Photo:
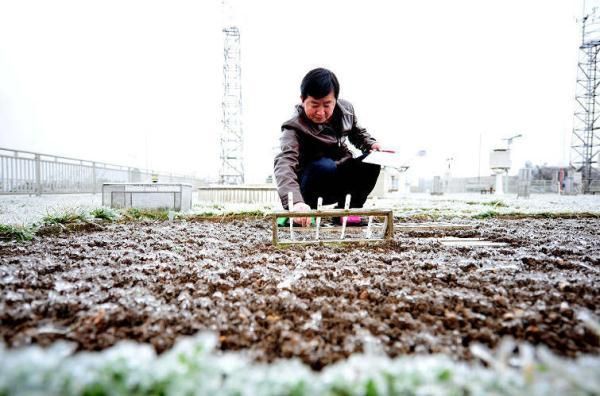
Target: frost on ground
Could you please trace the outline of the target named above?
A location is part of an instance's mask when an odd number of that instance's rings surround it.
[[[0,243],[0,337],[10,348],[33,343],[44,345],[64,339],[76,342],[81,350],[105,349],[126,338],[151,343],[159,353],[172,347],[178,335],[191,335],[203,330],[217,331],[221,350],[245,350],[258,361],[296,357],[318,370],[374,345],[391,356],[426,353],[443,353],[455,359],[472,360],[471,344],[478,342],[494,348],[505,334],[519,341],[543,344],[556,353],[571,357],[600,351],[599,339],[576,314],[585,309],[600,317],[600,247],[598,243],[600,219],[462,220],[470,229],[458,230],[397,231],[392,242],[371,246],[314,246],[283,249],[272,246],[269,221],[248,219],[222,221],[148,221],[110,224],[84,232],[39,236],[29,243]],[[446,236],[485,239],[506,244],[498,248],[445,246],[438,239]]]
[[[481,345],[474,345],[472,349],[486,365],[456,362],[444,355],[414,356],[391,358],[374,351],[353,355],[349,359],[328,367],[321,372],[314,372],[297,360],[280,360],[268,365],[255,363],[240,353],[216,353],[215,348],[218,341],[214,334],[202,333],[197,336],[179,340],[172,349],[158,357],[150,346],[126,341],[99,353],[80,352],[73,354],[74,346],[60,341],[45,349],[36,346],[7,351],[0,344],[0,393],[8,395],[88,395],[92,394],[137,395],[181,394],[194,395],[409,395],[417,394],[430,395],[592,395],[600,393],[600,357],[584,356],[571,361],[557,357],[543,347],[533,347],[527,343],[518,345],[506,338],[494,353]]]
[[[49,214],[62,213],[69,211],[77,211],[81,210],[88,211],[101,206],[102,200],[101,194],[53,194],[40,196],[28,195],[0,195],[0,224],[24,225],[28,225],[41,222],[42,218]]]
[[[477,194],[451,194],[440,196],[434,196],[427,194],[414,193],[390,198],[371,198],[365,203],[365,208],[389,208],[394,210],[394,215],[398,217],[409,217],[425,213],[438,217],[468,217],[492,211],[499,213],[523,213],[527,214],[544,213],[595,213],[600,214],[600,195],[588,195],[568,196],[553,194],[535,194],[526,199],[517,198],[513,195],[492,196]],[[200,202],[194,199],[192,212],[197,214],[206,213],[222,214],[232,212],[245,212],[281,210],[281,204],[252,204],[213,202]]]
[[[432,196],[428,194],[407,194],[391,199],[370,199],[364,207],[393,208],[396,216],[403,217],[417,216],[425,213],[437,217],[468,217],[492,211],[499,213],[580,213],[584,212],[600,213],[600,195],[588,195],[568,196],[553,194],[534,194],[529,199],[517,198],[513,195],[492,196],[476,194],[449,194],[441,196]],[[101,194],[61,194],[61,195],[25,196],[0,196],[0,224],[8,224],[25,225],[39,222],[45,215],[72,210],[88,210],[101,207]],[[193,194],[193,205],[190,214],[221,214],[235,212],[265,212],[282,209],[280,204],[260,203],[250,204],[219,202],[204,202],[198,200],[198,194]]]
[[[78,232],[36,235],[31,242],[0,241],[0,363],[0,394],[174,394],[420,394],[599,394],[600,342],[597,319],[600,315],[600,218],[573,219],[475,220],[471,216],[490,211],[505,213],[598,213],[599,197],[542,195],[525,200],[491,197],[410,195],[398,200],[378,202],[378,207],[394,207],[396,216],[409,218],[425,213],[455,218],[465,229],[396,231],[393,241],[380,246],[271,247],[270,223],[265,219],[194,221],[186,220],[107,223]],[[58,196],[50,197],[0,197],[2,222],[36,223],[46,212],[99,207],[99,196]],[[270,206],[196,202],[193,213],[221,214],[234,211],[266,211]],[[448,246],[439,242],[442,237],[481,238],[506,244],[500,247]],[[181,342],[176,339],[206,331],[212,334]]]
[[[534,214],[539,213],[600,213],[600,196],[592,195],[585,195],[571,196],[552,194],[533,194],[529,199],[518,198],[514,195],[501,195],[503,196],[472,194],[450,194],[439,196],[433,196],[426,194],[409,194],[392,200],[384,199],[378,201],[377,206],[394,208],[394,216],[407,217],[424,213],[436,213],[440,216],[455,217],[471,216],[493,211],[501,214],[514,213]]]

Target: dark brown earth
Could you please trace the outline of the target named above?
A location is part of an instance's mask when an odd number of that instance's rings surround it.
[[[317,370],[369,345],[378,346],[392,356],[415,353],[445,353],[460,359],[470,359],[469,344],[476,341],[492,347],[505,335],[537,344],[543,343],[559,354],[573,357],[581,353],[600,353],[600,340],[575,315],[583,308],[600,317],[600,219],[527,219],[509,220],[461,221],[476,226],[471,230],[440,232],[427,231],[397,232],[394,240],[384,245],[369,247],[349,246],[276,248],[270,245],[271,231],[267,220],[237,220],[225,222],[148,222],[104,225],[103,229],[40,237],[29,243],[3,242],[0,246],[0,337],[10,347],[33,343],[46,345],[60,338],[76,342],[82,350],[102,350],[125,338],[151,343],[159,353],[171,347],[177,337],[208,329],[219,332],[222,350],[244,350],[260,361],[297,356]],[[506,247],[446,247],[432,237],[481,237],[510,244]]]

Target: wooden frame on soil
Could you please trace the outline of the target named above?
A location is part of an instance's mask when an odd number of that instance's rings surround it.
[[[329,209],[327,210],[293,211],[277,211],[270,214],[272,221],[272,241],[273,245],[294,245],[317,244],[363,243],[381,242],[387,240],[392,239],[394,234],[393,223],[393,211],[390,209]],[[299,241],[291,240],[280,240],[279,237],[277,219],[282,218],[313,217],[317,218],[326,217],[344,217],[346,216],[364,216],[385,217],[384,226],[385,230],[383,238],[361,238],[343,239],[327,240],[319,239]],[[306,229],[306,227],[296,226],[300,229]]]

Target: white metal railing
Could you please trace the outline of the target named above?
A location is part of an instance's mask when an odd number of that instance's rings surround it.
[[[533,193],[559,193],[560,189],[559,183],[557,181],[547,180],[532,180],[528,190]]]
[[[157,175],[160,182],[187,183],[197,186],[202,182],[194,177],[161,173],[149,170],[99,162],[5,148],[0,148],[0,194],[34,194],[39,195],[49,193],[93,193],[100,192],[102,184],[108,182],[137,182],[150,181],[152,177]]]
[[[587,190],[588,192],[593,194],[600,193],[600,180],[591,180]]]
[[[271,185],[260,185],[256,186],[244,185],[217,185],[219,186],[198,187],[199,195],[199,201],[212,202],[243,203],[257,203],[274,204],[279,202],[279,198],[276,187]]]

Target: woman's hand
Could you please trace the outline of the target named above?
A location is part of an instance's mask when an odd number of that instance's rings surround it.
[[[385,152],[390,153],[395,153],[395,151],[394,150],[390,150],[384,149],[382,148],[381,144],[380,144],[376,142],[371,147],[370,152],[377,151]]]
[[[304,227],[309,226],[311,222],[311,218],[309,217],[294,217],[293,220],[294,224],[300,225]],[[297,202],[297,203],[293,205],[293,211],[307,211],[311,210],[310,206],[302,202]]]

